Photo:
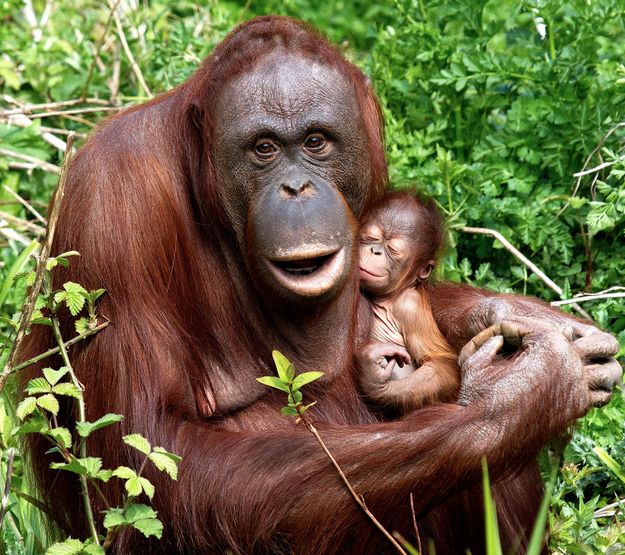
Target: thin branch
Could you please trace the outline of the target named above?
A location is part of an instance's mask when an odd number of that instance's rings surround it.
[[[541,279],[549,288],[561,297],[564,295],[564,291],[529,259],[524,255],[505,238],[501,233],[496,230],[488,228],[460,227],[459,230],[465,233],[488,235],[494,237],[502,244],[504,248],[514,256]],[[587,319],[591,319],[587,312],[585,311],[573,301],[572,306],[577,312]]]
[[[30,163],[34,165],[38,168],[52,173],[60,174],[62,169],[55,165],[45,161],[39,159],[32,156],[20,153],[6,148],[0,147],[0,155],[10,157]]]
[[[41,118],[57,116],[66,116],[78,114],[101,112],[110,112],[119,111],[122,107],[110,106],[102,106],[98,107],[92,107],[76,109],[49,111],[34,113],[29,114],[31,118]],[[11,117],[9,117],[9,122],[11,121]],[[4,114],[0,114],[1,117]]]
[[[616,292],[618,293],[598,294],[592,294],[575,297],[572,299],[556,301],[549,303],[554,306],[561,306],[568,305],[579,302],[584,302],[598,300],[602,299],[619,298],[625,298],[625,292]]]
[[[46,224],[45,218],[27,201],[11,188],[3,184],[3,188],[10,194],[32,214],[45,226]]]
[[[46,131],[40,127],[37,131],[43,139],[54,147],[64,153],[66,146],[65,142],[48,131]],[[7,125],[15,125],[19,127],[25,128],[29,127],[33,124],[33,120],[32,120],[23,114],[16,114],[7,118]]]
[[[617,501],[609,504],[595,511],[592,518],[596,518],[609,517],[614,516],[618,512],[622,512],[617,510],[617,508],[622,508],[623,504],[623,500],[618,499]]]
[[[18,217],[3,211],[0,211],[0,220],[6,220],[6,222],[14,226],[29,232],[36,236],[40,236],[45,234],[45,228],[42,227],[28,220],[24,219]]]
[[[315,437],[341,478],[343,482],[354,499],[371,521],[392,544],[400,554],[407,555],[406,551],[402,547],[397,541],[386,529],[369,510],[366,505],[363,498],[354,490],[351,484],[341,468],[329,450],[320,436],[317,430],[308,417],[304,414],[300,413],[300,417],[308,429]]]
[[[0,391],[3,389],[10,374],[19,350],[19,348],[29,326],[37,298],[42,286],[47,262],[50,253],[66,182],[66,177],[75,136],[69,135],[62,170],[58,185],[53,198],[47,229],[46,236],[42,243],[41,250],[37,260],[35,279],[28,296],[22,308],[22,312],[15,339],[4,368],[0,376]]]
[[[1,524],[8,510],[10,493],[11,493],[11,485],[13,474],[13,465],[15,456],[17,452],[15,448],[9,448],[7,451],[7,463],[6,478],[4,490],[1,504],[0,509],[0,522]]]
[[[417,522],[415,509],[413,492],[411,491],[409,496],[413,527],[414,529],[417,542],[417,549],[419,554],[423,553],[422,552],[422,547],[421,542],[420,535]]]
[[[19,364],[12,368],[11,373],[17,372],[48,357],[59,353],[61,348],[57,346],[46,351]],[[64,348],[66,349],[79,342],[95,334],[104,329],[110,324],[107,321],[65,342],[64,343]]]
[[[584,170],[574,174],[574,177],[580,177],[591,174],[599,172],[601,170],[619,163],[625,160],[625,156],[621,156],[615,160],[605,162],[594,167],[586,170]]]
[[[27,115],[39,110],[57,110],[61,108],[71,107],[82,104],[93,104],[103,106],[110,106],[111,102],[107,100],[96,98],[79,98],[55,102],[28,104],[24,104],[8,95],[3,95],[3,99],[7,102],[14,104],[18,104],[21,107],[12,109],[0,110],[0,117],[4,117],[12,115],[23,114]]]
[[[114,10],[113,15],[116,26],[118,35],[130,64],[133,71],[145,93],[148,98],[152,98],[153,96],[144,78],[140,68],[137,63],[127,42],[121,21],[117,10]]]

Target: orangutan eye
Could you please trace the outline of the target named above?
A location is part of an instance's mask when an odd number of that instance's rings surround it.
[[[304,148],[309,151],[313,153],[318,153],[323,152],[328,145],[326,138],[320,133],[315,133],[310,135],[305,139],[304,144]]]
[[[277,146],[273,141],[266,139],[262,139],[257,141],[254,147],[254,151],[257,157],[263,160],[270,160],[276,156],[279,150]]]

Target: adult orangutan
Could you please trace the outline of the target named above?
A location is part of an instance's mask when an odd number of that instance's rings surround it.
[[[271,349],[280,349],[301,370],[324,370],[326,377],[307,394],[319,402],[310,413],[329,447],[368,506],[386,526],[411,538],[410,491],[414,491],[420,531],[436,543],[437,553],[482,552],[481,496],[475,493],[482,456],[487,456],[494,480],[504,545],[523,544],[542,492],[534,461],[538,449],[594,404],[606,401],[621,371],[612,358],[618,346],[611,336],[529,299],[496,295],[457,285],[441,285],[429,291],[432,310],[442,332],[456,351],[480,331],[487,330],[466,347],[459,404],[434,404],[392,422],[379,421],[356,394],[352,357],[369,324],[370,311],[360,300],[355,266],[357,219],[366,205],[381,195],[387,183],[380,112],[368,79],[322,38],[301,23],[287,18],[263,17],[246,22],[225,39],[189,80],[170,92],[109,119],[80,150],[72,164],[53,251],[79,250],[82,257],[58,278],[108,290],[99,310],[113,322],[106,330],[71,352],[86,397],[88,420],[112,411],[126,416],[121,426],[99,430],[90,445],[110,466],[137,464],[138,456],[120,442],[121,433],[137,432],[183,457],[177,483],[148,467],[147,476],[156,486],[154,505],[166,527],[162,541],[146,542],[128,534],[116,538],[116,553],[278,553],[381,552],[388,545],[362,514],[311,435],[276,412],[284,400],[254,380],[271,371]],[[75,482],[69,475],[48,470],[47,445],[34,444],[33,460],[42,495],[74,535],[84,533]],[[522,352],[509,363],[496,356],[501,334],[520,339]],[[24,356],[45,350],[52,341],[46,330],[31,335]],[[113,480],[103,488],[113,503],[120,501],[119,485]],[[92,495],[97,510],[102,508],[100,496]],[[72,335],[68,317],[64,334]]]

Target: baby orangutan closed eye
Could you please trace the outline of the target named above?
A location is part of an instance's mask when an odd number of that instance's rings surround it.
[[[433,201],[427,201],[407,192],[394,192],[388,194],[371,208],[363,217],[361,229],[359,274],[362,287],[371,302],[374,317],[371,329],[370,340],[361,353],[361,387],[371,402],[384,407],[403,410],[413,409],[434,401],[451,400],[457,392],[460,382],[456,355],[443,336],[434,320],[424,285],[436,264],[436,256],[442,245],[444,232],[442,219]]]

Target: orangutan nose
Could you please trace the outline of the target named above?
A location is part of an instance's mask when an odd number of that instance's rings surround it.
[[[372,245],[371,248],[371,252],[375,255],[382,255],[383,253],[383,248],[379,245]]]
[[[281,186],[281,190],[283,194],[290,198],[296,197],[301,195],[310,196],[314,195],[314,187],[309,180],[305,180],[298,183],[296,182],[283,183]]]

